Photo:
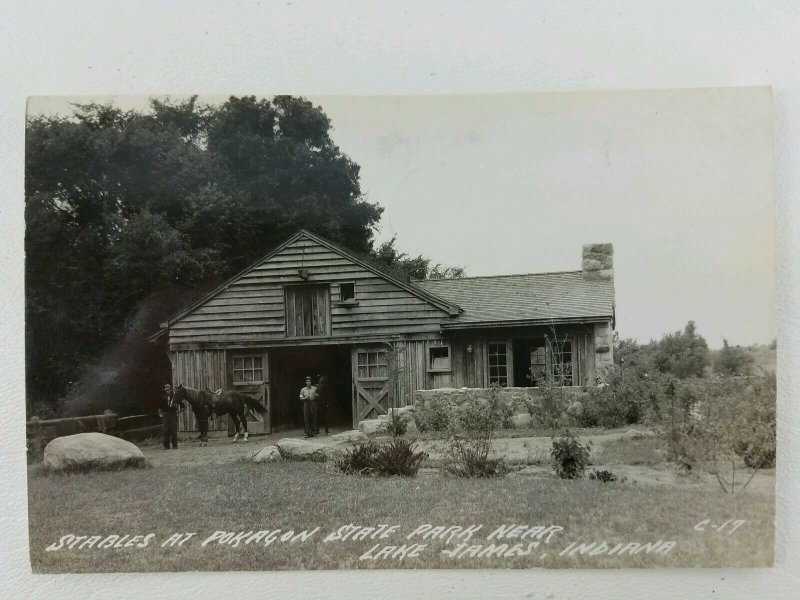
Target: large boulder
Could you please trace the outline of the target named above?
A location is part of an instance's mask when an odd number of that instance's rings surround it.
[[[355,445],[369,442],[368,436],[364,432],[357,430],[349,430],[344,432],[330,436],[329,440],[338,444],[348,444]]]
[[[251,459],[256,463],[269,462],[274,462],[282,459],[282,455],[278,447],[273,445],[263,447],[251,455]]]
[[[142,467],[145,463],[145,457],[139,448],[131,442],[106,434],[95,432],[71,435],[55,438],[45,447],[43,461],[46,468],[56,471],[77,471],[115,469],[127,467]]]
[[[371,435],[384,434],[388,432],[388,426],[389,424],[387,420],[375,419],[368,420],[359,421],[358,430],[367,435]]]
[[[326,460],[330,454],[329,446],[320,443],[298,438],[285,438],[277,441],[277,446],[282,456],[287,459],[294,460],[298,460],[317,461],[321,462]]]

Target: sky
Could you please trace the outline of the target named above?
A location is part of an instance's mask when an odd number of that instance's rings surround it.
[[[422,254],[440,263],[465,267],[469,276],[573,270],[580,269],[582,243],[613,242],[618,335],[644,342],[682,328],[690,318],[712,347],[720,347],[724,337],[732,344],[767,343],[776,336],[776,279],[774,226],[772,98],[768,87],[654,91],[473,95],[307,97],[332,119],[332,140],[361,167],[361,185],[367,199],[386,208],[376,237],[379,242],[397,236],[397,248],[412,255]],[[34,97],[28,101],[29,114],[69,114],[71,102],[112,102],[123,108],[147,109],[147,97]],[[200,95],[200,102],[219,103],[225,97]]]

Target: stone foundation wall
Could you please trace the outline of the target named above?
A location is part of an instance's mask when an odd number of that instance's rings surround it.
[[[440,388],[428,390],[418,390],[414,392],[414,406],[416,411],[437,407],[442,407],[452,414],[456,414],[466,406],[471,405],[488,405],[492,398],[493,390],[488,388]],[[535,412],[537,406],[541,406],[542,392],[541,388],[510,387],[496,389],[498,407],[510,417],[510,423],[515,428],[525,428],[533,425],[531,412]],[[580,403],[580,398],[586,393],[580,387],[569,388],[563,388],[564,410],[569,411],[571,406]]]

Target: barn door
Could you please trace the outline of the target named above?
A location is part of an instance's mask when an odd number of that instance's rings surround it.
[[[385,346],[366,346],[362,347],[354,347],[352,353],[353,385],[353,427],[357,427],[359,421],[366,419],[375,419],[380,415],[387,414],[391,401],[389,386],[389,375],[388,352]]]
[[[268,409],[264,416],[252,410],[246,414],[248,429],[248,433],[269,433],[269,412],[268,385],[264,383],[240,385],[234,385],[236,391],[249,395],[254,398]],[[233,421],[229,416],[229,433],[234,433],[233,425]]]
[[[232,356],[232,389],[248,395],[258,400],[267,410],[263,416],[254,411],[249,411],[247,415],[248,433],[269,433],[269,416],[270,406],[268,357],[267,352],[263,351],[246,353],[243,351]],[[228,415],[228,432],[233,433],[233,421]]]

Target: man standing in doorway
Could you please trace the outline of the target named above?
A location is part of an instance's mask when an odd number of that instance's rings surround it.
[[[305,382],[305,387],[301,389],[299,397],[303,404],[303,412],[305,433],[305,437],[314,437],[317,427],[317,388],[312,383],[311,377],[306,377]]]
[[[178,415],[182,407],[182,403],[176,400],[170,383],[163,386],[162,410],[163,426],[163,442],[165,451],[170,449],[170,444],[173,449],[177,449]]]

